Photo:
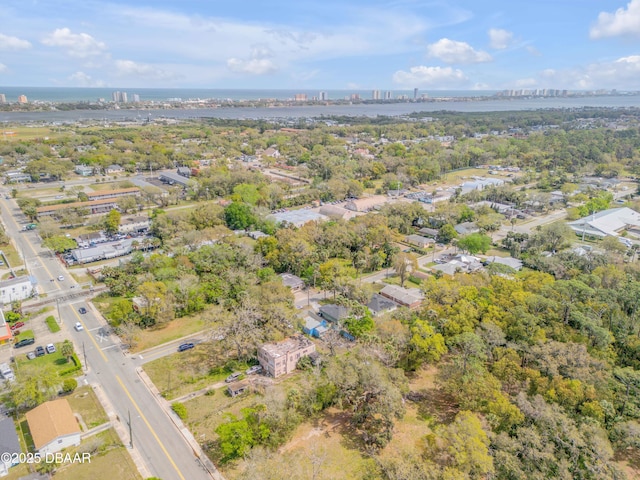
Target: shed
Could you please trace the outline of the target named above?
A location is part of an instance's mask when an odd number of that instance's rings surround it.
[[[245,392],[249,388],[250,384],[249,380],[244,380],[236,382],[228,384],[227,391],[231,397],[235,397]]]

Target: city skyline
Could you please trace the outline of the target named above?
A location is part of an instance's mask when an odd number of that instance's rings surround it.
[[[92,2],[40,0],[29,3],[6,0],[0,10],[0,86],[231,88],[344,89],[395,90],[487,90],[556,88],[574,90],[616,89],[640,91],[640,0],[606,2],[560,0],[521,4],[499,0],[484,1],[456,0],[446,3],[405,0],[389,1],[308,2],[296,3],[286,0],[270,2],[268,6],[254,1],[220,5],[205,2],[164,0],[151,2],[97,1]]]

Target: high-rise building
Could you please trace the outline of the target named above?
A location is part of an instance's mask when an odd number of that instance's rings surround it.
[[[5,94],[0,94],[0,103],[6,103],[6,98]]]
[[[414,100],[417,99],[418,95],[418,88],[414,88],[413,93],[413,98]]]
[[[138,103],[140,102],[140,98],[139,94],[133,94],[132,97],[132,101],[136,103]]]
[[[357,93],[352,93],[350,96],[350,100],[352,101],[356,101],[360,100],[360,95]]]
[[[320,101],[326,101],[328,100],[328,96],[327,92],[323,91],[319,92],[319,97],[318,97]]]
[[[392,92],[390,91],[386,91],[384,95],[384,99],[387,100],[391,100],[392,96]]]
[[[307,95],[305,94],[295,94],[294,96],[294,100],[297,102],[307,101]]]
[[[24,95],[20,95],[17,100],[19,104],[24,104],[28,103],[28,100],[26,96]]]
[[[372,93],[372,99],[375,100],[380,100],[380,91],[378,90],[373,90]]]
[[[127,103],[128,101],[128,97],[126,92],[114,91],[116,92],[112,92],[112,100],[117,103]]]

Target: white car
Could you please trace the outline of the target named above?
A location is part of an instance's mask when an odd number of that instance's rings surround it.
[[[78,332],[83,330],[83,326],[81,322],[76,322],[76,323],[74,327],[77,332],[78,330]]]
[[[54,344],[50,343],[51,344],[47,344],[45,348],[46,348],[47,353],[51,354],[55,352],[56,352],[56,348]]]
[[[59,281],[64,281],[64,277],[63,275],[59,275],[58,278]]]

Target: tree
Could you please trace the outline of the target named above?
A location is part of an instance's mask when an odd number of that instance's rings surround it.
[[[224,213],[225,221],[228,227],[233,230],[245,230],[257,223],[257,219],[253,213],[251,206],[243,203],[233,202],[225,208]]]
[[[104,229],[107,234],[112,235],[118,232],[120,227],[121,215],[119,211],[115,209],[113,209],[105,215],[104,220]]]
[[[173,319],[175,313],[173,307],[173,297],[169,291],[167,286],[164,282],[158,281],[146,281],[137,287],[137,293],[143,300],[142,314],[150,319],[155,323],[162,323],[167,321]]]
[[[43,242],[44,246],[52,250],[56,253],[63,253],[67,251],[72,249],[77,248],[77,244],[75,240],[61,235],[56,235],[45,239]]]
[[[457,246],[463,250],[468,252],[473,255],[479,252],[485,254],[490,247],[491,243],[491,239],[486,235],[478,233],[473,233],[462,237],[458,241]]]
[[[402,252],[398,252],[395,256],[392,264],[394,269],[396,273],[400,278],[400,286],[403,287],[406,280],[412,272],[418,270],[418,263],[416,258],[414,254]]]
[[[72,342],[68,340],[65,340],[61,345],[60,350],[61,354],[65,357],[66,357],[68,363],[70,361],[74,354],[74,347]]]
[[[412,362],[412,370],[418,367],[424,362],[431,363],[439,361],[442,356],[448,351],[445,345],[444,338],[440,333],[436,333],[433,327],[427,321],[421,320],[416,320],[411,328],[411,338],[409,342],[410,353],[408,357]]]
[[[450,223],[446,223],[441,227],[438,232],[437,239],[439,242],[448,244],[455,238],[457,238],[458,234],[455,229]]]
[[[576,234],[565,222],[556,222],[542,227],[534,236],[534,242],[539,244],[547,250],[554,252],[558,251],[572,243],[576,239]]]

